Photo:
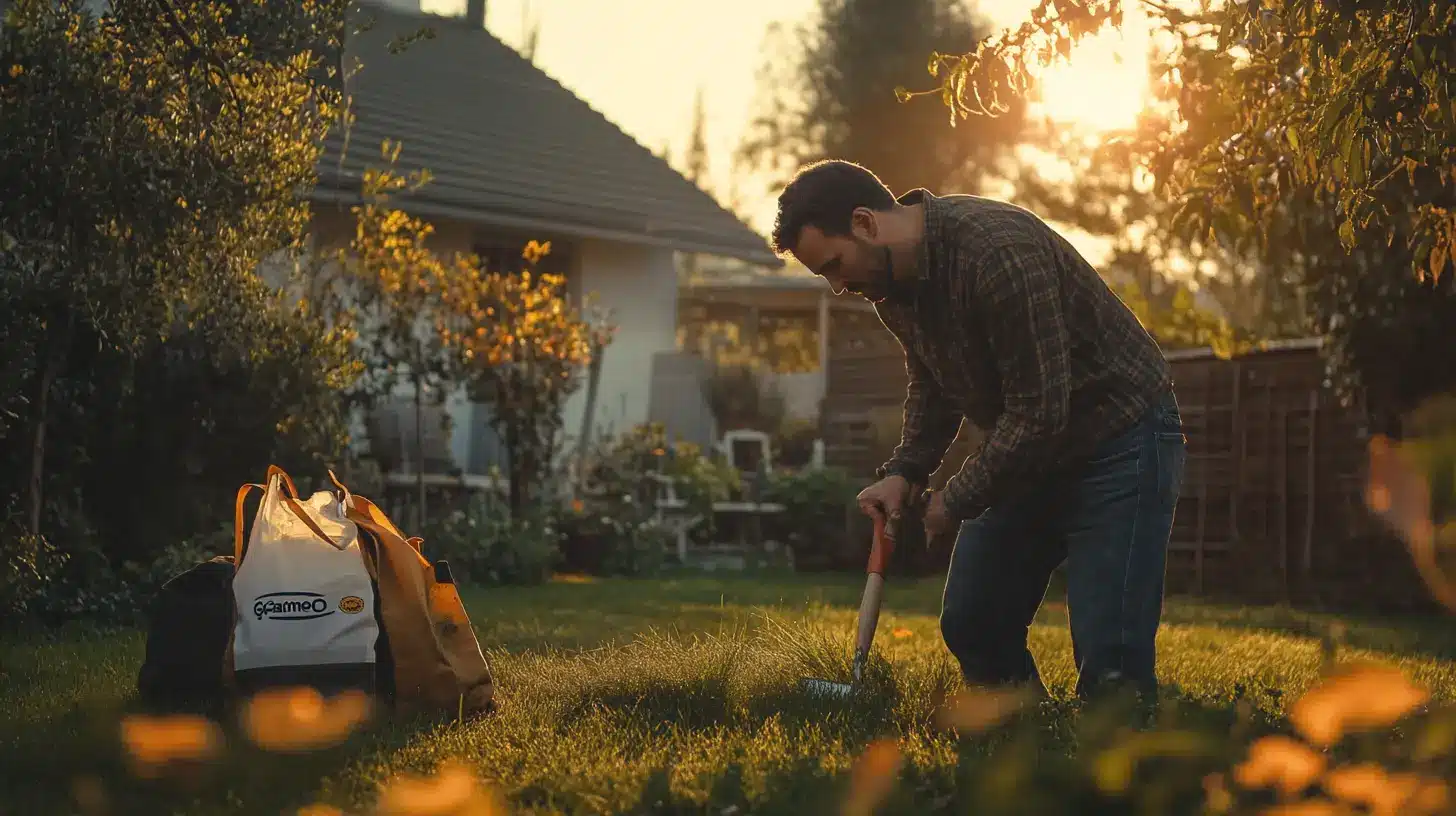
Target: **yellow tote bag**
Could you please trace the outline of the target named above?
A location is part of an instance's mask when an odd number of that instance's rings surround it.
[[[394,664],[396,702],[407,707],[448,708],[471,716],[495,709],[493,677],[446,563],[431,563],[421,552],[422,538],[407,538],[372,501],[350,493],[331,471],[328,475],[342,493],[347,516],[377,544],[377,551],[368,554],[377,577],[380,609]]]

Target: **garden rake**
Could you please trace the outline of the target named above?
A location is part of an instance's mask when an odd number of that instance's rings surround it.
[[[806,690],[819,695],[842,698],[850,697],[862,678],[878,623],[884,585],[884,576],[889,559],[893,551],[898,519],[891,520],[888,536],[885,521],[878,517],[874,520],[873,537],[867,567],[867,577],[859,612],[855,650],[852,666],[852,683],[839,683],[817,678],[802,678],[802,684]]]

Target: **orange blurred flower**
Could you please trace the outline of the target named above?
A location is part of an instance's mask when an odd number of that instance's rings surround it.
[[[296,812],[296,816],[345,816],[344,812],[338,808],[328,805],[319,803],[302,807]]]
[[[447,760],[433,776],[400,775],[389,781],[381,792],[376,811],[379,816],[493,816],[507,813],[504,803],[493,789],[481,783],[474,773],[458,760]]]
[[[1347,807],[1339,803],[1321,799],[1312,799],[1299,802],[1276,805],[1261,811],[1261,816],[1353,816],[1353,812]]]
[[[138,776],[155,777],[174,764],[204,762],[220,755],[224,740],[220,730],[215,723],[202,717],[189,715],[150,717],[142,715],[126,717],[121,724],[121,739],[126,749],[134,771]]]
[[[350,690],[327,700],[313,688],[286,688],[261,692],[249,700],[243,713],[243,724],[250,740],[263,749],[278,752],[295,752],[322,749],[342,742],[369,717],[371,706],[370,698],[361,691]]]
[[[1023,707],[1031,699],[1028,691],[1016,689],[973,688],[957,692],[946,705],[939,710],[936,717],[942,727],[949,727],[973,733],[983,731],[1004,721]]]
[[[1324,786],[1331,795],[1347,802],[1364,805],[1376,816],[1394,816],[1398,814],[1429,814],[1444,808],[1448,804],[1449,792],[1445,782],[1435,779],[1429,779],[1413,773],[1389,774],[1380,764],[1363,763],[1334,769],[1325,777]]]
[[[1283,736],[1268,736],[1257,741],[1250,747],[1247,759],[1233,770],[1234,781],[1246,789],[1276,788],[1286,795],[1291,795],[1303,790],[1317,780],[1326,767],[1326,758],[1299,741]]]
[[[1327,746],[1334,744],[1346,733],[1388,726],[1415,710],[1429,699],[1429,691],[1411,683],[1399,669],[1367,663],[1356,663],[1347,665],[1302,696],[1291,707],[1289,719],[1300,733],[1316,745]]]
[[[871,743],[856,762],[852,772],[851,787],[843,812],[847,816],[870,816],[892,790],[903,760],[900,750],[893,740],[883,739]]]

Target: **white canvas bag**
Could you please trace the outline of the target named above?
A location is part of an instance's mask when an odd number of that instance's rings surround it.
[[[270,468],[266,486],[245,485],[238,497],[236,573],[232,585],[237,610],[232,651],[235,677],[242,688],[284,685],[373,688],[377,647],[380,631],[375,612],[377,595],[362,553],[357,526],[346,518],[336,498],[324,490],[300,503],[290,478],[280,469]],[[265,490],[245,549],[241,547],[241,512],[247,491],[261,487]]]

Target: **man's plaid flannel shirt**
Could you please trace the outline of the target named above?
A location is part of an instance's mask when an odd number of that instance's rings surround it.
[[[1030,212],[1006,203],[969,195],[936,196],[919,188],[900,197],[901,204],[925,203],[925,233],[911,295],[876,303],[877,315],[903,345],[909,379],[901,441],[878,475],[898,474],[923,487],[939,466],[964,417],[988,433],[983,445],[947,483],[943,492],[948,512],[958,520],[973,518],[993,504],[1019,493],[1051,468],[1090,452],[1098,443],[1131,426],[1171,382],[1169,368],[1157,344],[1084,258],[1064,239]]]

